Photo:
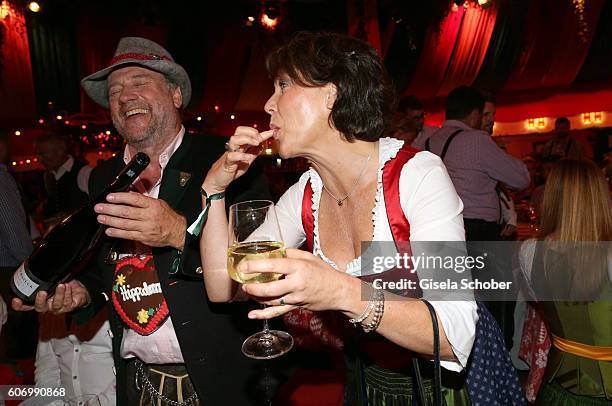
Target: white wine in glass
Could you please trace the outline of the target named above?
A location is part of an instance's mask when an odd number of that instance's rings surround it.
[[[283,274],[275,273],[242,273],[238,271],[238,267],[243,260],[247,261],[259,259],[276,258],[280,258],[285,257],[285,250],[283,242],[273,241],[258,241],[254,242],[246,242],[234,244],[228,248],[228,262],[227,266],[230,277],[235,281],[239,283],[264,283],[274,281],[281,278]]]
[[[279,280],[283,274],[270,272],[254,273],[242,273],[238,271],[241,262],[261,259],[285,257],[285,249],[273,201],[263,200],[253,200],[234,204],[230,206],[229,215],[229,235],[227,268],[230,277],[238,283],[266,283]],[[242,345],[242,352],[248,357],[258,359],[268,359],[275,358],[289,351],[293,345],[293,338],[287,332],[269,329],[268,321],[264,319],[264,327],[262,331],[247,338]]]

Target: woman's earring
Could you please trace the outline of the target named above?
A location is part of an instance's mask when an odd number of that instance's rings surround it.
[[[325,100],[325,105],[327,108],[327,109],[331,110],[333,106],[333,102],[331,106],[329,100],[330,95],[328,94],[327,93]]]

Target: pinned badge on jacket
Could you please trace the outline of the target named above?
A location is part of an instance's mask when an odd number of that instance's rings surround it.
[[[191,176],[191,174],[186,172],[180,172],[180,178],[179,183],[181,187],[184,187],[186,185],[189,180]]]

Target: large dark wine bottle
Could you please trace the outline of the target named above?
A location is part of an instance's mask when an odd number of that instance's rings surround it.
[[[10,282],[13,293],[25,303],[32,304],[38,291],[45,290],[51,295],[58,284],[70,279],[81,269],[102,236],[104,229],[97,221],[97,215],[92,208],[98,203],[105,202],[108,194],[127,190],[149,163],[150,159],[145,153],[139,152],[102,192],[76,211],[64,219],[46,235],[32,253],[15,272]]]

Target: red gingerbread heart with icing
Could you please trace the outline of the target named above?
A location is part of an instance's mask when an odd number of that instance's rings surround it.
[[[112,302],[115,309],[125,324],[133,330],[142,335],[150,335],[160,327],[169,315],[168,307],[164,298],[152,255],[142,255],[138,256],[130,256],[119,260],[116,266],[112,294]]]

